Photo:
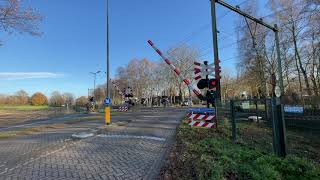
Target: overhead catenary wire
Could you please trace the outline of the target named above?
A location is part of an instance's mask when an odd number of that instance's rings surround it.
[[[298,3],[293,4],[289,7],[281,9],[278,10],[267,15],[263,16],[257,19],[264,19],[264,18],[272,16],[277,14],[278,13],[288,11],[290,8],[291,7],[298,5],[303,3],[303,1]],[[236,31],[240,30],[247,27],[248,26],[241,26],[236,28],[232,29],[235,31]],[[298,18],[297,20],[299,20]]]
[[[175,48],[171,48],[172,50],[169,49],[167,53],[170,54],[176,50],[184,44],[185,44],[189,41],[195,36],[199,34],[203,31],[209,29],[211,27],[211,23],[206,23],[208,24],[205,24],[199,27],[198,30],[196,30],[190,33],[184,38],[179,42],[177,43],[177,47]],[[231,13],[231,11],[227,11],[221,15],[218,16],[217,19],[222,19],[230,13]],[[244,1],[237,5],[239,6],[243,4],[249,0],[246,0]]]
[[[218,48],[220,49],[218,50],[221,50],[229,47],[239,43],[243,41],[245,41],[251,39],[251,37],[246,37],[248,38],[241,38],[241,39],[234,42],[228,44]],[[316,12],[316,13],[311,14],[307,16],[294,20],[294,22],[301,21],[299,20],[305,19],[312,16],[316,14],[320,14],[320,12]],[[255,35],[256,37],[261,35],[265,35],[265,33],[272,31],[268,29]],[[283,27],[285,25],[287,25],[291,23],[291,22],[287,23],[282,24],[282,27],[279,29],[281,31],[287,28],[285,27]]]
[[[277,13],[288,11],[289,8],[302,3],[304,2],[298,2],[293,4],[289,7],[277,10],[277,11],[267,15],[261,17],[261,18],[265,18],[276,14]],[[250,37],[246,38],[243,38],[234,42],[219,48],[221,50],[229,47],[244,41],[245,41],[252,38]],[[209,54],[211,53],[211,45],[210,47],[206,47],[201,49],[202,51],[200,58],[204,57]],[[306,18],[310,17],[319,13],[320,12],[315,12],[317,13],[312,13],[297,19],[292,22],[296,22]],[[226,34],[230,36],[225,36],[219,37],[219,41],[229,38],[233,37],[229,35],[231,34],[220,30],[218,31],[222,33],[222,34]],[[290,22],[286,23],[282,23],[281,26],[283,27],[279,28],[279,31],[282,31],[286,29],[287,28],[283,26],[292,23]],[[259,36],[264,35],[269,31],[269,29],[267,30],[262,32],[255,35],[255,36]],[[239,30],[246,27],[237,27],[239,28],[234,28],[234,31]],[[241,4],[245,3],[247,1],[243,1]],[[224,17],[225,15],[225,14],[229,14],[225,12]],[[235,39],[236,38],[231,38],[233,39]],[[209,50],[209,52],[206,51]],[[232,11],[227,11],[230,12]],[[204,50],[204,54],[203,52]],[[228,59],[230,59],[229,57]]]

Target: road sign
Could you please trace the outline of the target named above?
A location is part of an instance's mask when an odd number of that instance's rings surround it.
[[[289,113],[296,113],[303,114],[304,111],[303,106],[284,106],[284,112]]]
[[[213,108],[190,108],[192,109],[188,109],[188,113],[200,113],[211,114],[215,114],[215,109]]]
[[[105,105],[107,106],[111,104],[111,99],[108,97],[107,96],[104,100],[104,105]]]
[[[207,64],[207,62],[206,60],[204,64],[198,62],[194,62],[194,64],[196,67],[194,69],[194,74],[196,75],[195,80],[199,80],[201,77],[201,76],[205,77],[209,75],[213,76],[214,75],[214,71],[213,64]]]

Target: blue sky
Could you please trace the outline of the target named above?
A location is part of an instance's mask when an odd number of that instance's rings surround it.
[[[40,38],[16,34],[8,36],[0,32],[0,38],[5,43],[0,49],[0,84],[0,94],[11,94],[21,89],[25,90],[30,94],[41,91],[48,95],[55,90],[62,92],[70,92],[78,96],[87,95],[87,89],[93,87],[93,77],[88,72],[100,70],[105,71],[106,67],[106,5],[104,0],[25,0],[26,4],[30,5],[45,17],[39,26],[43,34]],[[203,58],[212,61],[212,42],[211,29],[209,25],[211,21],[210,6],[210,0],[110,0],[110,42],[111,78],[115,75],[117,67],[125,65],[133,58],[146,58],[156,61],[160,59],[145,41],[152,39],[163,51],[178,44],[183,41],[191,45],[197,46],[202,50]],[[225,32],[220,35],[223,40],[218,43],[221,48],[237,40],[233,29],[237,18],[234,13],[224,14],[228,11],[221,6],[217,6],[217,16],[222,18],[218,19],[218,28]],[[237,56],[236,45],[228,48],[220,49],[220,59],[222,60]],[[234,75],[236,59],[231,59],[222,63],[222,69],[229,69]],[[97,79],[97,83],[103,83],[105,79],[104,74],[100,74]],[[227,1],[235,6],[245,0]],[[233,35],[225,38],[226,34]]]

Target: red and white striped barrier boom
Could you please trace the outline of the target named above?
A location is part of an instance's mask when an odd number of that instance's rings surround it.
[[[211,120],[215,120],[215,115],[198,114],[189,113],[188,112],[187,117],[194,120],[203,120],[207,121]]]
[[[190,120],[186,123],[191,126],[202,127],[209,128],[213,128],[217,127],[215,125],[215,123],[211,123],[202,121],[196,121]]]
[[[115,82],[116,81],[112,81],[111,79],[111,81],[113,85],[116,89],[118,91],[119,95],[121,95],[123,100],[125,100],[125,96],[121,90],[120,89]]]
[[[157,48],[151,40],[148,41],[148,42],[151,47],[152,45],[152,47],[161,57],[166,63],[167,64],[172,68],[175,73],[188,87],[200,100],[204,100],[205,99],[202,95],[200,91],[201,90],[196,89],[190,82],[189,80],[183,77],[182,76],[180,72],[179,68],[175,67],[169,59],[165,57],[163,53]]]

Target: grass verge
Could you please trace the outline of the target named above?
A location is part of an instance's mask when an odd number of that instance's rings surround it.
[[[181,124],[177,130],[176,142],[168,157],[167,163],[163,168],[161,174],[160,179],[320,179],[320,168],[319,164],[313,163],[305,159],[290,155],[285,158],[280,158],[272,154],[264,152],[255,148],[251,148],[245,144],[241,143],[233,144],[230,140],[228,128],[220,124],[219,129],[214,130],[199,128],[191,128],[185,124]]]
[[[44,110],[49,109],[49,106],[39,106],[23,105],[0,105],[0,110],[24,110],[26,111],[31,110],[29,111],[36,110]]]
[[[87,121],[102,120],[103,118],[103,116],[101,115],[97,115],[95,116],[91,116],[81,117],[73,119],[68,119],[66,122],[66,124],[74,124]]]
[[[102,120],[104,120],[104,113],[99,113],[99,114],[92,116],[88,116],[76,118],[67,120],[66,124],[74,124],[87,121]],[[116,116],[121,114],[121,112],[111,112],[111,116]]]
[[[51,125],[45,125],[36,127],[28,128],[23,129],[15,131],[8,131],[0,132],[0,139],[5,139],[14,137],[18,136],[27,135],[36,134],[34,133],[46,131],[52,129],[58,129],[63,128],[66,126],[63,124],[53,124]]]

